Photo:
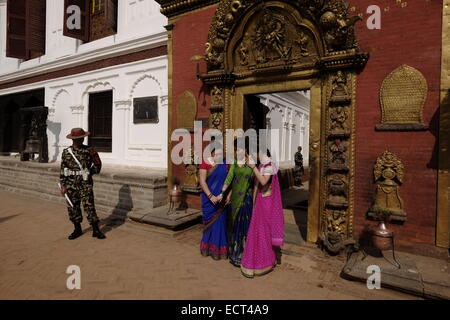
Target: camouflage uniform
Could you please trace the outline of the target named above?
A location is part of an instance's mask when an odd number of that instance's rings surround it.
[[[87,215],[87,218],[90,224],[97,223],[99,219],[96,213],[94,201],[93,184],[92,175],[100,173],[102,164],[99,156],[93,147],[82,145],[77,151],[71,147],[74,154],[84,169],[85,167],[90,172],[85,182],[83,176],[74,174],[76,172],[80,172],[80,168],[68,150],[69,148],[63,150],[61,164],[60,181],[62,186],[67,189],[67,194],[75,208],[68,207],[69,219],[74,223],[81,223],[83,219],[81,211],[81,202]]]
[[[294,162],[295,160],[294,176],[294,180],[295,186],[302,186],[302,175],[304,174],[303,157],[301,151],[299,151],[295,153]]]

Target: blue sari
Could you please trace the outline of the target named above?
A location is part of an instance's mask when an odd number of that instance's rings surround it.
[[[214,205],[203,191],[201,197],[202,205],[204,230],[200,245],[200,251],[203,256],[211,256],[214,260],[227,259],[227,246],[228,248],[226,231],[227,217],[227,208],[223,206],[223,203]],[[227,167],[225,163],[217,165],[206,179],[206,183],[212,194],[216,196],[220,194],[227,174]]]

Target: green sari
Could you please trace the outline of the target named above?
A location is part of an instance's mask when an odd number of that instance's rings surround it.
[[[237,165],[236,160],[232,166],[231,166],[225,182],[226,185],[231,186],[231,194],[230,211],[228,225],[229,257],[231,263],[237,266],[240,266],[242,254],[247,236],[248,228],[250,224],[251,216],[253,205],[252,200],[253,182],[254,178],[253,169],[245,165],[241,167]]]

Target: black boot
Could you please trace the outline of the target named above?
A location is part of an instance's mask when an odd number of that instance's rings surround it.
[[[97,238],[100,239],[105,239],[106,237],[100,230],[98,224],[98,222],[93,222],[92,225],[93,232],[92,236]]]
[[[74,230],[68,237],[69,240],[73,240],[81,236],[82,235],[82,231],[81,224],[77,222],[74,223],[75,228]]]

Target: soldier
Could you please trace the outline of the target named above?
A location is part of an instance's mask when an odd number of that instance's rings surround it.
[[[301,145],[300,147],[299,145],[298,150],[295,154],[294,159],[295,164],[294,173],[294,182],[297,187],[303,186],[302,180],[302,176],[304,173],[303,160],[302,149]]]
[[[74,206],[68,207],[69,217],[75,227],[73,233],[69,235],[68,239],[71,240],[75,239],[82,235],[81,223],[83,219],[80,205],[83,204],[84,211],[87,213],[87,218],[93,229],[93,237],[100,239],[107,238],[99,229],[98,223],[99,219],[96,213],[94,202],[93,183],[92,175],[100,173],[102,164],[99,156],[93,147],[89,147],[83,144],[84,138],[91,133],[85,131],[81,128],[73,128],[67,138],[73,140],[72,146],[63,150],[61,163],[60,182],[62,195],[66,194]]]

